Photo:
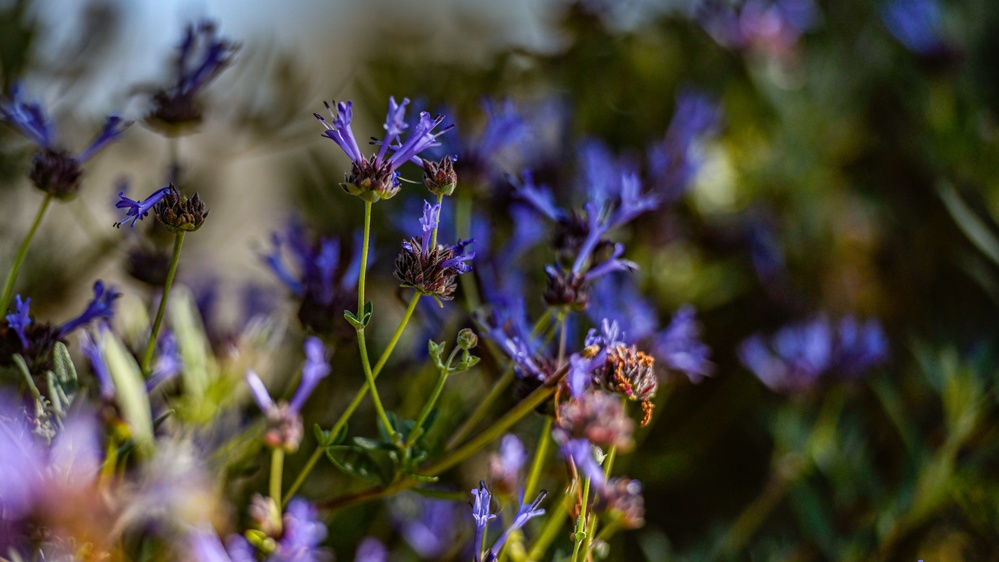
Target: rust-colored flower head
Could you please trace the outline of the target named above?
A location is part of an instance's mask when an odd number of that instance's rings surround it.
[[[619,396],[598,390],[586,391],[580,398],[563,402],[559,409],[558,426],[565,431],[573,438],[583,438],[600,447],[614,447],[623,452],[630,450],[635,445],[632,437],[634,423],[628,416]]]
[[[620,394],[631,400],[641,402],[644,414],[641,425],[646,426],[651,419],[653,405],[651,400],[655,395],[658,385],[658,380],[654,371],[654,357],[638,350],[634,345],[628,346],[622,343],[607,346],[605,364],[594,372],[594,377],[604,389]]]

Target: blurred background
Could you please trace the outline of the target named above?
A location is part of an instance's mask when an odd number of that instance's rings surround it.
[[[65,145],[83,148],[109,112],[137,121],[125,138],[88,163],[82,194],[47,215],[18,283],[32,294],[32,313],[60,318],[86,301],[92,278],[114,279],[126,309],[149,300],[151,290],[125,273],[140,230],[114,230],[116,196],[125,180],[131,195],[145,197],[170,175],[167,144],[142,124],[150,94],[168,75],[173,50],[187,23],[211,17],[225,36],[242,44],[234,64],[205,91],[205,121],[179,144],[182,186],[207,200],[212,219],[186,243],[179,279],[194,290],[218,295],[212,318],[221,333],[242,321],[248,294],[295,326],[296,308],[262,260],[273,232],[295,217],[317,232],[348,238],[360,224],[360,203],[337,187],[350,161],[326,139],[311,113],[323,111],[323,101],[353,99],[358,139],[380,134],[387,96],[409,97],[415,106],[446,113],[456,139],[471,139],[487,125],[482,100],[512,103],[533,131],[498,154],[489,175],[470,187],[477,220],[491,227],[492,248],[500,247],[513,229],[513,190],[507,177],[530,167],[566,207],[583,202],[576,180],[586,164],[585,140],[598,139],[622,158],[639,161],[681,115],[680,93],[694,88],[718,105],[717,127],[696,146],[695,171],[681,198],[629,225],[620,237],[640,269],[634,276],[649,311],[663,323],[685,302],[696,307],[715,372],[697,385],[675,376],[660,389],[654,423],[640,436],[641,446],[615,466],[644,484],[646,525],[613,538],[611,560],[999,560],[999,439],[995,319],[999,300],[999,73],[999,5],[987,0],[937,4],[927,1],[741,2],[567,1],[165,2],[0,0],[0,60],[4,93],[16,82],[49,109]],[[820,317],[876,319],[887,333],[888,359],[860,376],[822,380],[805,388],[771,390],[741,363],[737,349],[746,338]],[[0,130],[0,267],[6,267],[41,198],[25,178],[32,147],[8,127]],[[408,189],[376,207],[375,288],[389,314],[399,316],[405,307],[390,276],[398,240],[416,233],[417,206],[426,192]],[[332,518],[329,544],[347,560],[363,532],[380,536],[400,559],[435,558],[406,543],[403,502],[354,507]],[[328,421],[359,382],[353,350],[345,349],[333,367],[351,375],[325,381],[309,415]],[[542,242],[522,262],[529,308],[540,310],[547,253]],[[325,465],[302,491],[312,498],[333,496],[344,478]],[[462,392],[484,392],[498,375],[488,362]],[[460,490],[475,485],[482,461],[452,475]],[[468,321],[434,319],[427,310],[426,333]],[[425,349],[418,333],[406,345],[414,366]],[[388,339],[395,322],[374,326],[376,346]],[[407,380],[407,358],[385,380]],[[537,436],[536,419],[521,429],[526,442]],[[457,525],[471,525],[460,501]],[[389,383],[384,401],[402,402]]]

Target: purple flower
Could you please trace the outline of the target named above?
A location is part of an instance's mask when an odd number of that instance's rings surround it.
[[[358,546],[355,556],[354,562],[388,562],[388,551],[384,545],[377,539],[373,537],[366,537]]]
[[[411,494],[399,494],[393,505],[392,514],[403,538],[421,559],[436,559],[453,547],[459,526],[455,525],[459,507],[455,502],[443,500],[430,499]]]
[[[422,235],[402,242],[402,250],[395,260],[395,276],[401,282],[403,287],[413,287],[423,294],[433,296],[437,299],[451,300],[457,287],[457,276],[473,270],[469,262],[475,257],[475,252],[469,252],[465,249],[475,240],[461,241],[452,246],[438,244],[433,246],[433,232],[439,224],[440,204],[433,205],[425,201],[420,222]]]
[[[489,465],[490,480],[502,493],[511,494],[516,490],[518,481],[520,477],[520,472],[527,460],[527,454],[521,441],[514,434],[505,434],[501,439],[499,450],[490,456]]]
[[[892,35],[907,48],[916,53],[923,55],[935,55],[944,52],[948,49],[947,42],[942,32],[941,23],[941,10],[939,4],[934,0],[889,0],[882,5],[879,11],[882,20]]]
[[[236,560],[243,561],[234,557],[230,557],[215,531],[207,526],[197,528],[188,535],[188,544],[189,552],[193,560],[197,562],[233,562]],[[252,556],[247,560],[253,560]]]
[[[15,296],[15,311],[6,315],[6,318],[9,328],[13,329],[18,336],[25,351],[29,346],[29,342],[24,329],[33,322],[29,317],[29,311],[31,299],[28,298],[23,301],[21,295],[19,294]]]
[[[684,305],[677,311],[669,325],[655,340],[655,347],[656,355],[670,368],[683,373],[695,384],[705,377],[714,373],[714,364],[709,361],[710,349],[701,340],[701,325],[697,322],[695,308],[689,305]]]
[[[20,84],[15,84],[11,91],[11,98],[0,103],[0,117],[5,121],[31,140],[40,148],[54,151],[58,151],[55,141],[55,126],[46,116],[40,104],[33,102],[28,102],[21,99]],[[130,124],[115,116],[109,116],[100,132],[86,149],[73,159],[79,164],[83,164],[108,144],[119,139],[124,131]]]
[[[83,313],[77,317],[68,321],[61,326],[59,330],[60,337],[65,336],[77,328],[98,319],[108,320],[114,316],[114,301],[122,295],[112,287],[106,287],[102,281],[98,280],[93,287],[94,293],[94,297],[87,306]]]
[[[288,504],[283,517],[283,531],[276,551],[267,559],[276,562],[316,562],[326,559],[325,553],[321,552],[318,548],[327,535],[326,525],[319,519],[316,509],[308,502],[300,498],[293,498]]]
[[[709,0],[703,4],[700,13],[700,21],[705,30],[722,46],[735,49],[749,49],[777,57],[787,56],[797,44],[801,36],[817,25],[819,14],[813,0],[747,0],[736,6],[719,0]]]
[[[764,336],[757,334],[744,341],[739,348],[739,359],[767,386],[773,390],[784,392],[797,392],[813,390],[826,373],[854,376],[873,365],[881,362],[887,357],[887,341],[880,327],[873,319],[862,325],[851,317],[844,318],[838,329],[834,328],[826,317],[820,317],[807,323],[787,326],[781,329],[768,340]]]
[[[700,150],[704,140],[716,134],[721,120],[721,111],[716,101],[701,92],[691,89],[683,89],[678,93],[673,119],[662,141],[652,146],[648,152],[649,173],[653,187],[666,203],[675,201],[683,196],[700,168],[702,161]]]
[[[158,344],[159,353],[149,378],[146,382],[147,391],[151,391],[159,385],[175,377],[181,370],[183,366],[182,359],[176,345],[176,339],[169,331],[164,333]]]
[[[115,395],[115,386],[104,356],[104,333],[107,326],[101,325],[98,329],[98,334],[96,338],[87,331],[82,332],[80,338],[80,350],[88,360],[98,383],[101,396],[106,402],[113,399]]]
[[[330,373],[330,367],[325,358],[325,349],[321,340],[314,336],[308,338],[305,343],[306,360],[302,368],[302,375],[300,384],[289,404],[293,411],[298,412],[320,381]]]
[[[12,87],[11,98],[0,102],[0,119],[5,121],[35,143],[40,149],[33,159],[29,176],[34,185],[43,191],[61,199],[66,199],[76,194],[81,187],[82,165],[104,147],[122,136],[123,132],[130,124],[115,116],[108,117],[102,130],[85,150],[78,155],[74,155],[57,145],[55,139],[55,126],[49,120],[39,104],[22,100],[19,84]]]
[[[555,362],[542,347],[540,340],[532,334],[527,322],[525,306],[522,299],[508,306],[495,308],[490,319],[479,318],[484,334],[496,343],[500,348],[514,363],[514,371],[518,379],[528,379],[539,383],[547,379],[554,371]]]
[[[583,478],[589,478],[593,487],[598,491],[602,489],[605,483],[605,476],[603,470],[600,465],[596,460],[593,453],[593,446],[587,439],[569,439],[564,442],[562,446],[562,451],[564,456],[567,460],[571,460]]]
[[[147,120],[148,123],[165,128],[169,134],[177,134],[177,128],[186,125],[195,125],[202,120],[201,109],[195,99],[198,93],[225,68],[231,63],[238,46],[218,34],[216,22],[205,20],[196,25],[188,24],[183,38],[177,49],[173,79],[173,83],[168,87],[159,90],[153,95],[152,102],[153,108]]]
[[[118,229],[123,224],[131,220],[130,226],[134,228],[136,221],[143,219],[153,208],[157,204],[170,192],[170,186],[157,189],[144,200],[139,201],[133,200],[124,196],[124,192],[119,192],[119,201],[115,204],[116,208],[127,209],[126,216],[113,224]]]
[[[473,499],[472,515],[475,522],[475,535],[473,544],[473,548],[476,562],[480,561],[486,529],[489,521],[495,519],[497,516],[491,512],[491,494],[483,482],[480,482],[479,487],[471,490],[474,500]]]
[[[539,507],[541,503],[547,496],[547,492],[542,490],[532,503],[524,503],[521,497],[522,503],[511,524],[494,544],[490,549],[486,558],[487,562],[491,562],[497,559],[501,550],[512,533],[523,528],[530,519],[544,514],[545,510]]]
[[[453,125],[447,126],[434,134],[434,130],[445,120],[443,116],[432,117],[426,112],[421,112],[412,133],[404,142],[400,136],[410,126],[405,123],[405,109],[409,102],[408,98],[397,104],[393,96],[389,101],[388,111],[384,126],[386,133],[382,140],[374,142],[380,147],[377,153],[366,159],[360,150],[351,127],[352,115],[352,102],[335,103],[335,113],[329,102],[325,104],[330,114],[330,122],[318,114],[314,114],[326,129],[322,135],[332,140],[345,152],[352,162],[352,168],[341,185],[345,191],[371,202],[392,197],[400,190],[399,169],[407,160],[422,165],[417,155],[429,148],[440,145],[436,138],[451,129]]]

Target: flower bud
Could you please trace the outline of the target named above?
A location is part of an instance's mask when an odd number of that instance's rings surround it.
[[[473,330],[465,328],[460,330],[457,337],[457,343],[460,348],[465,350],[469,350],[477,346],[477,337]]]
[[[439,163],[422,159],[424,172],[424,183],[431,192],[439,196],[450,196],[453,192],[457,183],[457,176],[454,170],[453,160],[450,156],[445,156]]]
[[[157,219],[173,232],[190,231],[198,230],[203,224],[209,212],[206,208],[196,192],[192,198],[183,197],[175,186],[171,184],[167,193],[154,207]]]

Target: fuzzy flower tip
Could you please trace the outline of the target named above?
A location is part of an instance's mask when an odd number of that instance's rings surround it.
[[[410,160],[421,166],[422,161],[417,158],[420,153],[430,148],[441,145],[436,139],[454,126],[450,125],[434,132],[445,121],[443,116],[432,117],[426,112],[421,113],[408,138],[402,140],[402,134],[411,127],[405,120],[405,111],[410,99],[405,98],[398,104],[393,96],[389,101],[386,119],[384,124],[385,136],[380,140],[373,141],[380,149],[368,158],[363,155],[351,127],[352,115],[352,102],[325,103],[330,116],[330,121],[318,114],[314,114],[326,130],[322,135],[332,140],[345,152],[352,162],[352,166],[341,185],[344,190],[369,202],[374,202],[394,196],[400,188],[398,167]]]
[[[25,333],[25,329],[33,321],[28,317],[31,299],[29,298],[22,300],[21,294],[15,295],[15,312],[5,315],[9,328],[13,329],[18,336],[25,351],[29,346],[29,341]]]
[[[115,206],[120,209],[127,209],[126,216],[113,224],[118,229],[123,224],[131,220],[130,226],[134,228],[136,221],[143,219],[153,208],[157,204],[170,192],[170,187],[163,187],[153,192],[150,196],[143,200],[139,201],[133,200],[124,196],[124,192],[119,192],[119,200]]]

